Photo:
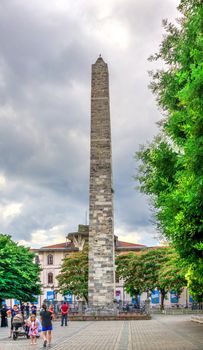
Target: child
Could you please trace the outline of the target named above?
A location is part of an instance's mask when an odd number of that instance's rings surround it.
[[[52,303],[49,308],[49,310],[51,313],[52,320],[53,320],[57,319],[55,317],[54,310],[54,306]]]
[[[29,335],[31,339],[31,343],[32,345],[36,345],[36,340],[39,335],[39,329],[40,325],[38,320],[36,319],[36,315],[32,314],[30,317],[30,319],[28,323],[29,329]]]

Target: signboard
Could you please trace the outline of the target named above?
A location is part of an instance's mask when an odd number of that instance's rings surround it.
[[[66,301],[70,304],[72,304],[72,293],[70,293],[65,295],[64,296],[64,301]]]
[[[154,290],[153,292],[152,290],[151,297],[151,303],[154,304],[159,304],[159,291],[158,290]]]
[[[175,291],[171,291],[170,294],[170,299],[171,303],[178,303],[178,297]]]
[[[34,296],[36,295],[33,296],[35,297],[34,304],[38,304],[38,296]]]
[[[14,305],[20,305],[20,301],[16,299],[14,299]],[[38,304],[38,296],[34,296],[35,298],[34,304]]]
[[[45,298],[49,301],[55,300],[54,299],[54,291],[47,291],[47,298]]]
[[[120,290],[116,290],[116,299],[118,303],[121,299],[121,291]]]
[[[192,303],[193,301],[193,299],[191,295],[189,295],[189,302]]]
[[[137,298],[133,297],[132,298],[132,304],[138,304],[136,303],[140,304],[140,295],[138,295]]]

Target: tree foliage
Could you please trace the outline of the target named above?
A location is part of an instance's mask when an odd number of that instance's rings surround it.
[[[19,245],[13,241],[9,235],[0,234],[0,302],[4,299],[14,298],[23,301],[35,301],[35,296],[40,294],[40,267],[33,262],[34,254],[30,252],[28,248]]]
[[[64,295],[70,292],[75,295],[79,297],[84,298],[88,302],[88,253],[86,247],[83,251],[79,251],[71,254],[66,257],[63,262],[62,265],[60,274],[57,276],[59,287],[60,292]]]
[[[124,281],[124,286],[127,292],[129,292],[132,296],[140,294],[147,291],[148,295],[154,290],[157,289],[161,292],[161,308],[164,308],[164,301],[167,291],[174,290],[178,296],[186,284],[185,275],[185,267],[180,264],[178,255],[173,248],[165,247],[154,248],[146,249],[136,254],[131,253],[131,254],[122,255],[118,256],[116,261],[118,274]]]
[[[203,299],[203,287],[202,289],[203,283],[203,266],[201,258],[200,258],[191,264],[187,273],[186,277],[188,281],[188,286],[190,290],[190,292],[193,296],[195,300],[200,301],[202,301]],[[196,246],[201,250],[203,250],[203,244],[201,243]]]
[[[125,289],[130,295],[135,297],[136,299],[140,293],[141,294],[143,290],[142,279],[143,275],[142,274],[141,261],[138,256],[133,253],[129,253],[127,254],[123,254],[119,255],[116,259],[116,273],[118,277],[123,279],[124,283]]]
[[[203,120],[203,9],[202,0],[181,0],[179,7],[182,16],[177,26],[165,20],[163,22],[166,32],[158,53],[151,57],[152,60],[162,60],[165,64],[165,69],[151,73],[152,78],[151,87],[157,98],[158,104],[164,112],[165,118],[160,124],[160,133],[151,144],[141,147],[136,156],[141,162],[137,178],[140,183],[140,190],[147,194],[151,197],[155,211],[158,228],[165,237],[172,241],[180,256],[186,260],[190,269],[190,287],[193,292],[192,281],[198,280],[196,294],[202,291],[203,285],[199,277],[203,268],[203,253],[202,246],[198,246],[203,237]]]

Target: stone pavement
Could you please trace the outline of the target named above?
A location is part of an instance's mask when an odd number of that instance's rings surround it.
[[[203,325],[189,321],[192,316],[188,315],[167,316],[163,315],[154,315],[152,320],[130,321],[114,321],[70,322],[68,327],[60,327],[60,322],[54,322],[54,327],[52,349],[65,350],[154,350],[203,350]],[[39,339],[37,346],[31,346],[29,340],[20,338],[16,341],[8,339],[8,329],[0,328],[0,350],[7,350],[42,349],[42,339]]]

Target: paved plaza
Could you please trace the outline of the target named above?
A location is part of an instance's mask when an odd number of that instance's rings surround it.
[[[70,322],[68,327],[61,327],[59,322],[54,322],[54,327],[52,349],[65,350],[152,350],[203,350],[203,325],[196,323],[190,321],[191,316],[187,315],[168,316],[154,315],[151,321],[109,321],[75,322]],[[19,338],[16,342],[8,338],[8,329],[0,328],[0,350],[7,350],[42,349],[42,340],[38,339],[38,343],[35,347],[30,345],[30,340]]]

